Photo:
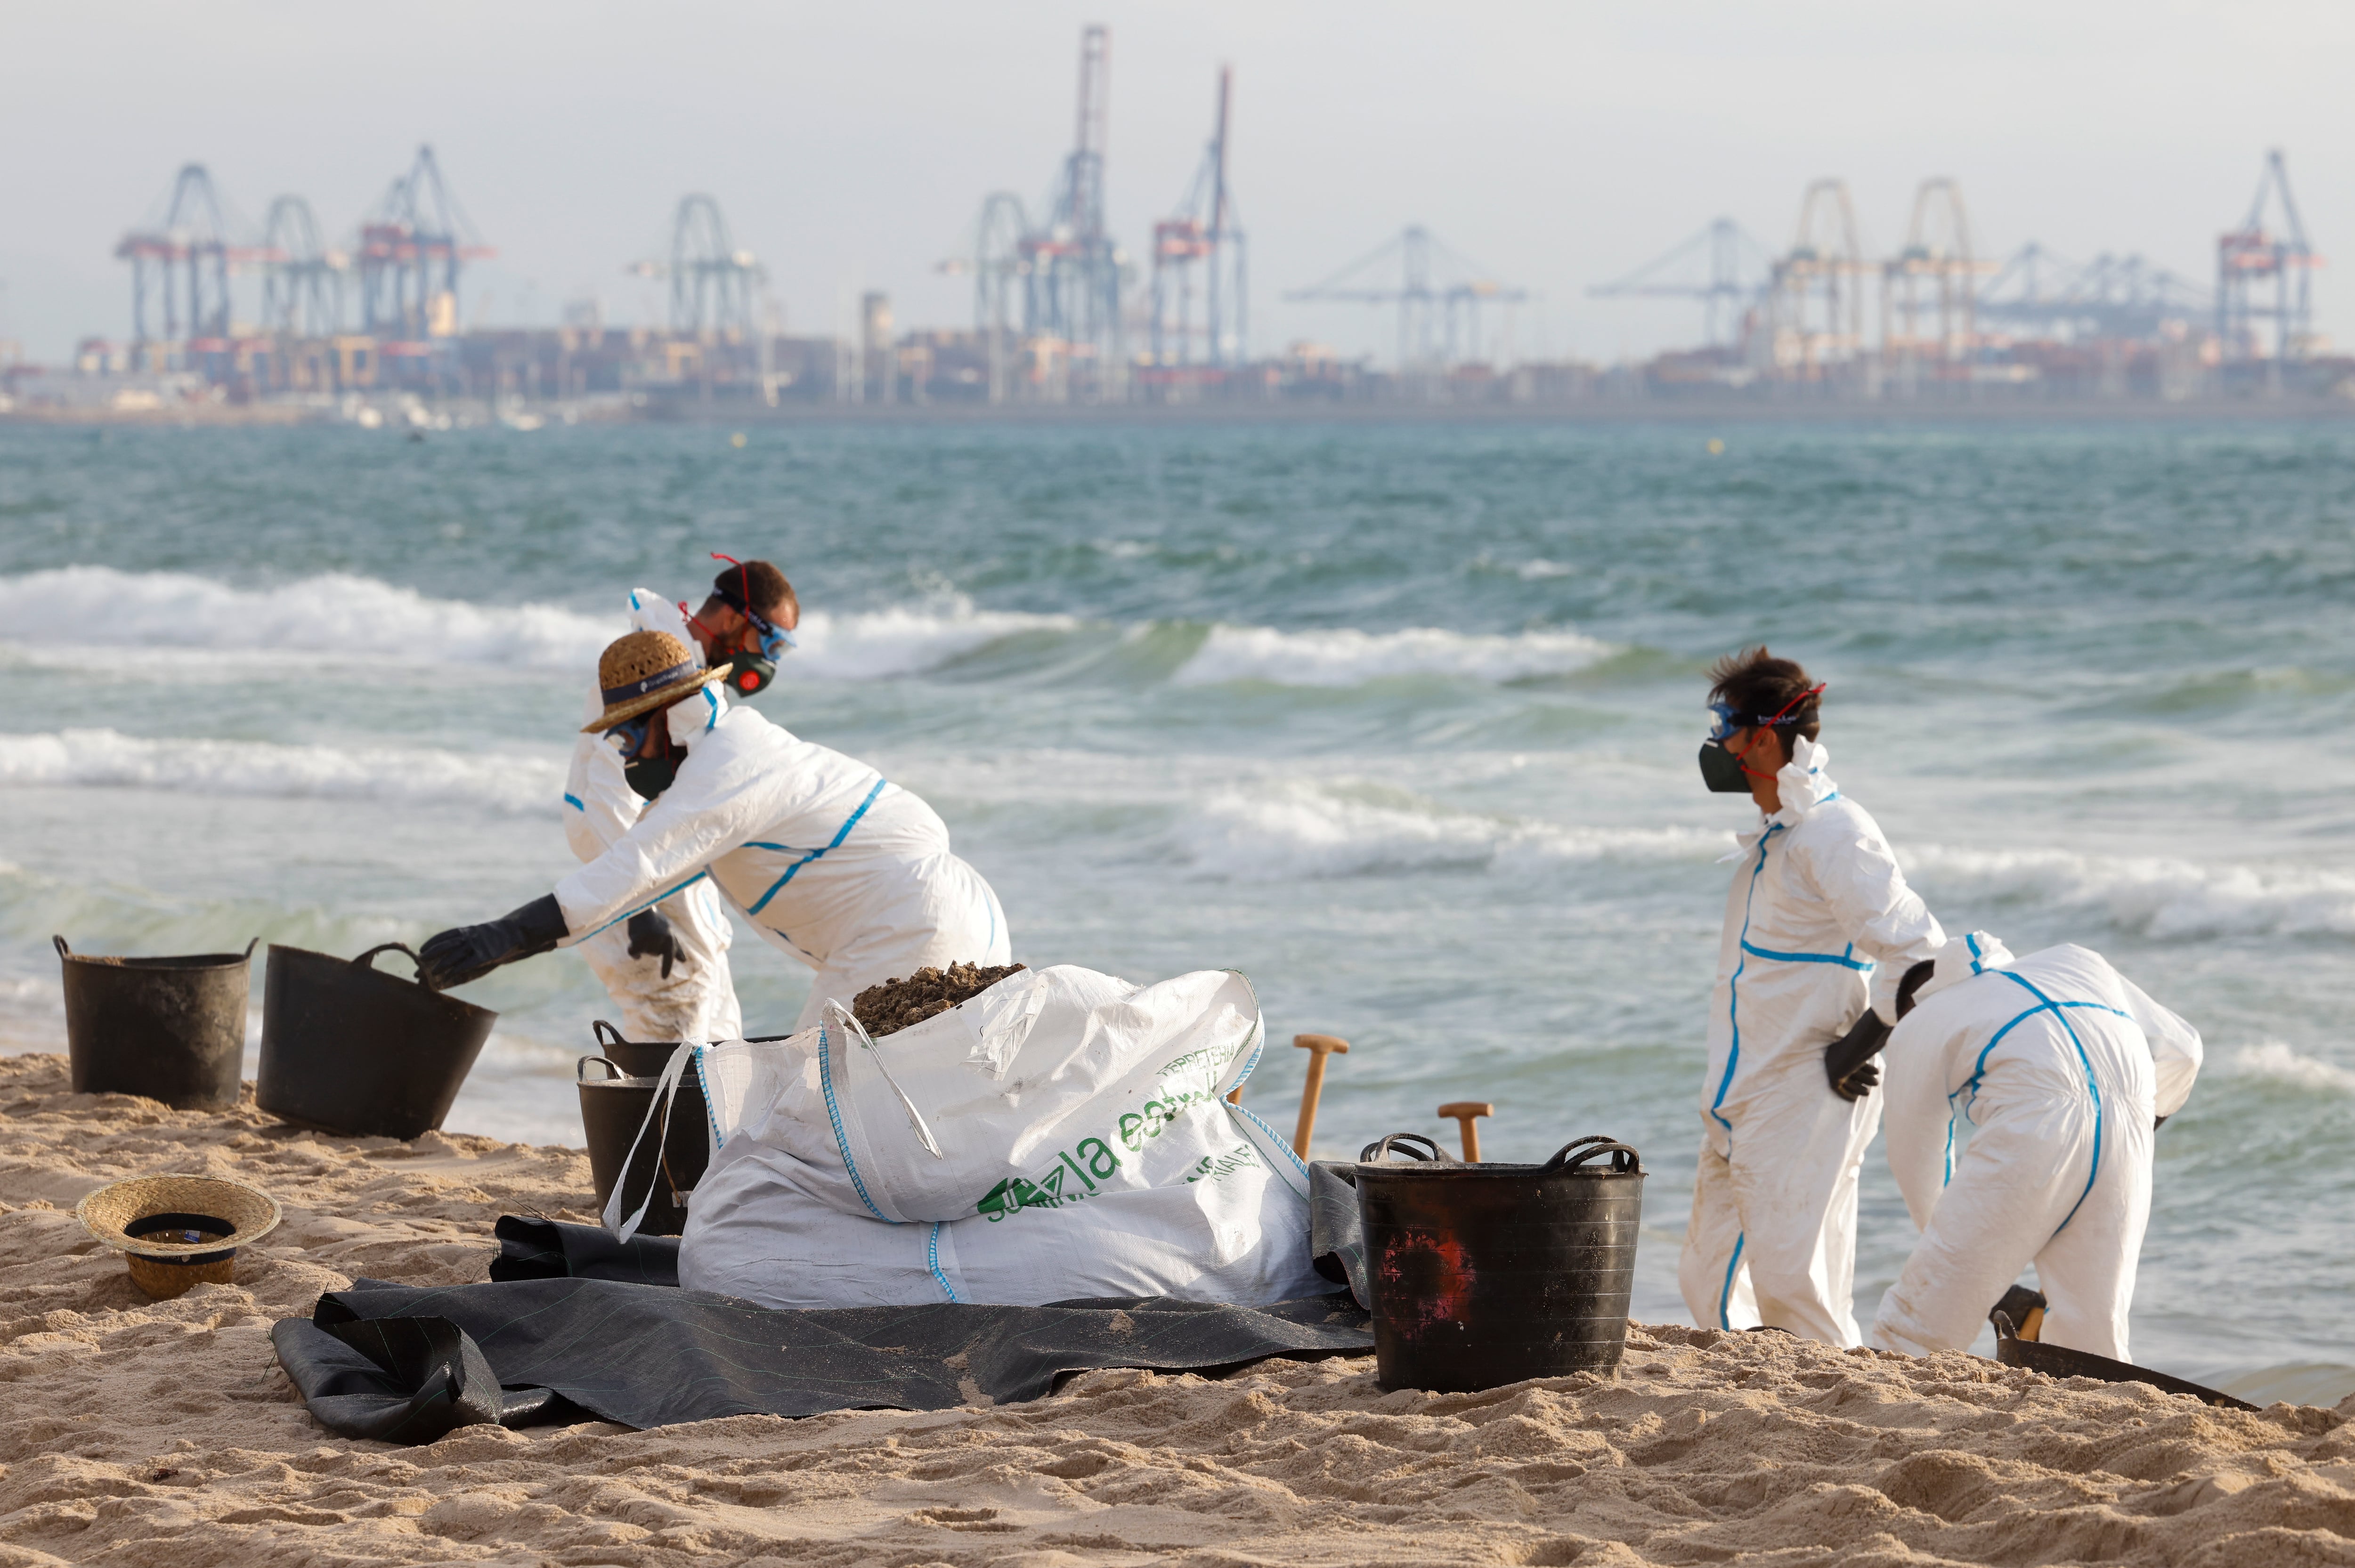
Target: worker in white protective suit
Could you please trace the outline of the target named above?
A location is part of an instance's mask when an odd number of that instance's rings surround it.
[[[1700,758],[1711,790],[1750,793],[1760,815],[1739,837],[1708,1022],[1707,1066],[1700,1101],[1705,1137],[1678,1275],[1683,1296],[1698,1325],[1733,1330],[1768,1326],[1845,1348],[1860,1340],[1851,1302],[1859,1165],[1876,1126],[1878,1104],[1835,1095],[1823,1072],[1824,1047],[1855,1030],[1876,1035],[1894,1021],[1896,984],[1913,963],[1938,949],[1945,933],[1907,883],[1874,820],[1834,784],[1818,735],[1821,691],[1799,665],[1758,649],[1725,659],[1711,670],[1716,726]]]
[[[2041,1340],[2121,1361],[2129,1360],[2128,1316],[2150,1200],[2153,1132],[2186,1102],[2203,1057],[2200,1034],[2087,948],[2065,944],[2017,959],[1996,938],[1977,931],[1951,943],[1904,979],[1898,1022],[1883,1051],[1889,1162],[1922,1236],[1898,1279],[1883,1295],[1867,1342],[1915,1355],[1966,1348],[2000,1298],[2032,1260],[2044,1298]],[[1828,1054],[1825,1072],[1856,1092],[1870,1089],[1874,1066],[1851,1052]]]
[[[988,882],[951,851],[947,828],[929,806],[864,763],[802,739],[717,693],[726,671],[702,668],[679,640],[658,631],[634,631],[607,648],[599,666],[605,707],[588,728],[614,736],[630,787],[654,803],[606,853],[561,881],[553,892],[496,920],[438,933],[421,948],[421,977],[436,990],[464,983],[503,964],[587,938],[706,879],[764,938],[818,971],[796,1030],[815,1021],[829,998],[848,1004],[864,987],[932,965],[1010,962],[1007,920]]]
[[[739,1037],[742,1025],[728,958],[733,932],[716,892],[704,881],[576,944],[619,1010],[624,1037],[640,1042],[709,1042]],[[645,588],[630,590],[627,611],[632,630],[665,631],[700,652],[706,666],[726,669],[729,688],[749,694],[766,690],[773,680],[776,658],[793,644],[800,610],[796,595],[780,569],[766,561],[737,562],[727,560],[701,609],[694,613]],[[567,843],[582,863],[594,861],[633,826],[647,803],[628,787],[621,757],[600,735],[585,731],[578,737],[564,795]],[[593,721],[604,709],[602,694],[591,689],[583,718]]]
[[[739,1037],[742,1023],[727,957],[733,931],[709,883],[698,883],[624,922],[593,934],[576,945],[618,1009],[624,1038],[645,1042],[709,1042]],[[629,789],[619,755],[599,736],[586,732],[578,738],[566,781],[564,822],[568,845],[581,863],[592,862],[625,834],[648,803]],[[671,602],[642,588],[629,594],[632,629],[666,631],[687,643],[687,618]],[[604,710],[602,695],[592,689],[583,718],[593,719]]]

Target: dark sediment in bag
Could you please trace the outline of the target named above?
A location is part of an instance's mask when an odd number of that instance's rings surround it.
[[[950,964],[946,969],[922,968],[905,979],[896,977],[861,991],[854,999],[851,1011],[871,1037],[879,1038],[951,1010],[1027,967],[1020,964],[985,968],[969,962]]]

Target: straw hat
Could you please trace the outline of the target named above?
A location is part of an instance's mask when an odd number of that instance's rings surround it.
[[[726,677],[727,668],[703,669],[697,655],[675,636],[657,630],[637,630],[625,635],[605,648],[599,662],[599,682],[605,708],[596,719],[582,726],[581,733],[600,733]]]
[[[229,1283],[233,1276],[235,1249],[259,1240],[278,1225],[282,1215],[279,1204],[263,1191],[233,1179],[167,1173],[118,1181],[86,1194],[76,1207],[76,1218],[99,1242],[125,1254],[133,1282],[157,1300],[177,1296],[198,1282]],[[208,1239],[176,1241],[131,1234],[139,1222],[166,1215],[220,1222],[229,1229]]]

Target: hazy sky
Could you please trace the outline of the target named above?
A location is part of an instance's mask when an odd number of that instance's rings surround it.
[[[497,260],[479,266],[464,292],[468,320],[551,323],[564,300],[599,296],[612,320],[658,319],[661,286],[624,275],[628,261],[664,253],[678,196],[709,190],[769,270],[794,332],[828,331],[861,287],[890,290],[902,324],[967,325],[970,291],[940,271],[993,188],[1040,202],[1071,141],[1078,29],[1094,20],[1113,30],[1109,200],[1115,233],[1135,252],[1185,191],[1208,134],[1216,67],[1235,66],[1234,181],[1251,238],[1254,350],[1310,337],[1354,351],[1388,348],[1389,316],[1281,301],[1418,221],[1497,277],[1540,294],[1517,326],[1523,354],[1611,360],[1699,337],[1698,307],[1585,297],[1724,213],[1774,248],[1787,246],[1806,181],[1845,176],[1876,252],[1901,240],[1916,184],[1935,174],[1961,181],[1981,251],[2001,256],[2032,237],[2069,257],[2133,251],[2207,281],[2217,234],[2243,215],[2269,146],[2284,146],[2313,242],[2326,253],[2355,232],[2355,5],[2299,0],[1981,0],[1966,6],[1878,0],[1625,0],[1611,5],[1228,0],[791,5],[408,0],[397,7],[232,0],[186,5],[0,0],[0,334],[52,360],[83,334],[128,334],[128,269],[110,252],[187,161],[204,161],[237,207],[257,221],[278,193],[300,192],[341,237],[427,140]],[[2327,270],[2316,283],[2323,328],[2355,337],[2355,302]]]

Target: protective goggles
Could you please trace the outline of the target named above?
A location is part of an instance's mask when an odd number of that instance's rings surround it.
[[[758,636],[763,656],[774,660],[783,652],[798,647],[797,640],[792,631],[774,624],[757,613],[747,609],[740,610]]]
[[[1712,727],[1707,740],[1721,744],[1739,731],[1749,728],[1776,726],[1804,723],[1808,715],[1796,710],[1820,697],[1827,686],[1820,683],[1796,696],[1774,715],[1762,716],[1746,714],[1723,702],[1710,704],[1708,710],[1713,716]]]

